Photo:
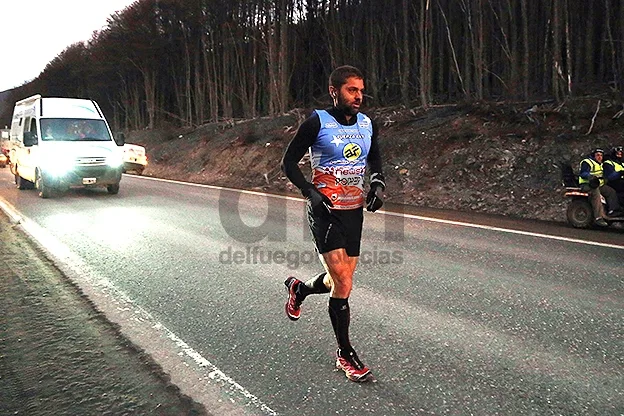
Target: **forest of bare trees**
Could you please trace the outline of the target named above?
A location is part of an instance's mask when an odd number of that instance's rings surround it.
[[[140,0],[109,18],[107,27],[95,33],[88,43],[71,45],[45,67],[39,78],[12,91],[14,101],[35,93],[51,96],[91,97],[101,104],[116,129],[143,129],[169,124],[192,126],[218,120],[280,114],[294,107],[309,107],[327,104],[327,77],[335,66],[349,63],[364,70],[369,106],[424,106],[458,101],[563,99],[575,95],[610,92],[621,102],[623,88],[622,71],[624,67],[624,6],[620,0],[405,0]],[[11,115],[1,114],[3,121]]]

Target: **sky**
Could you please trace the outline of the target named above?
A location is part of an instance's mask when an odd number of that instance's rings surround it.
[[[35,78],[42,72],[46,65],[70,45],[76,42],[89,40],[94,31],[99,31],[107,25],[107,18],[116,12],[135,2],[135,0],[30,0],[26,1],[12,0],[0,0],[0,92],[19,86]]]

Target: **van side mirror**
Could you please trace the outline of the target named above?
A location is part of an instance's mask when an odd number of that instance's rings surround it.
[[[38,136],[37,136],[36,132],[33,131],[23,132],[23,142],[25,146],[29,147],[37,144],[38,140]]]
[[[125,135],[123,132],[119,132],[119,133],[114,134],[114,139],[117,145],[118,146],[122,146],[125,144],[126,140]]]

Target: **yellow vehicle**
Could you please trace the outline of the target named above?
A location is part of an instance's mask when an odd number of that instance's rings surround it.
[[[10,163],[9,158],[9,149],[10,129],[0,129],[0,168],[4,168]]]
[[[134,172],[138,175],[141,175],[148,163],[148,162],[145,150],[143,146],[132,144],[124,144],[123,149],[123,166],[124,172]]]

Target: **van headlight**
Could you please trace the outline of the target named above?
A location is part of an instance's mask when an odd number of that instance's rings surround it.
[[[108,156],[107,159],[107,165],[112,168],[116,169],[122,166],[123,162],[122,158],[118,155],[113,155],[115,156]]]
[[[47,158],[43,166],[44,170],[50,175],[55,177],[59,177],[63,176],[69,172],[73,167],[73,159],[69,157],[62,155],[51,155],[51,157]]]

